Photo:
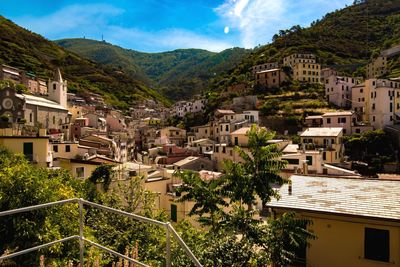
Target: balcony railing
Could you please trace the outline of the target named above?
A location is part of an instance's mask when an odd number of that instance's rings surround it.
[[[94,246],[113,255],[124,259],[133,264],[140,266],[149,266],[137,260],[124,255],[92,241],[84,237],[84,217],[83,213],[84,209],[84,205],[99,209],[116,214],[120,215],[146,223],[157,225],[165,228],[166,232],[166,248],[165,261],[167,267],[171,267],[171,234],[177,241],[180,246],[191,260],[195,266],[202,266],[201,264],[193,253],[169,222],[163,222],[123,211],[119,210],[81,199],[76,198],[64,200],[32,206],[0,212],[0,217],[13,215],[19,213],[31,211],[69,203],[77,203],[79,206],[79,235],[74,235],[57,240],[44,244],[8,254],[0,256],[0,263],[4,260],[12,258],[35,251],[52,246],[58,243],[63,243],[72,240],[79,240],[80,256],[80,266],[84,266],[84,243]]]

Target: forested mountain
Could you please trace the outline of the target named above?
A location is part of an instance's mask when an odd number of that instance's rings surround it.
[[[74,53],[66,50],[54,43],[38,35],[20,27],[4,17],[0,16],[0,64],[6,64],[32,72],[43,78],[52,77],[55,70],[58,66],[69,83],[69,92],[93,92],[98,93],[104,96],[107,102],[119,108],[128,108],[133,100],[152,98],[168,104],[168,101],[157,92],[147,86],[142,82],[126,74],[111,66],[105,66],[95,62],[85,59]]]
[[[56,41],[56,43],[73,52],[97,62],[111,66],[121,70],[131,76],[141,80],[149,85],[157,86],[163,94],[175,100],[189,98],[208,86],[209,79],[215,76],[226,72],[233,68],[242,61],[242,59],[250,53],[250,50],[239,48],[228,49],[218,53],[197,49],[180,49],[172,51],[159,53],[145,53],[122,48],[105,42],[85,39],[65,39]]]
[[[345,73],[359,76],[365,74],[365,66],[370,58],[378,55],[380,50],[400,43],[400,0],[356,0],[353,5],[327,14],[319,20],[313,22],[309,28],[294,26],[290,29],[280,31],[273,37],[273,43],[256,48],[251,55],[247,57],[232,71],[215,79],[212,88],[222,90],[228,85],[237,83],[240,76],[248,73],[251,66],[267,62],[278,61],[284,57],[296,52],[316,54],[320,63],[324,66],[332,66]],[[400,65],[397,58],[393,58],[389,64],[392,73],[400,73]]]

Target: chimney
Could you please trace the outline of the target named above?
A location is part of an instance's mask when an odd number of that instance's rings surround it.
[[[308,160],[303,160],[303,173],[304,175],[308,175],[308,163],[307,165]]]

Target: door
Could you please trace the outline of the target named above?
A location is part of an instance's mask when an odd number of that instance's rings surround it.
[[[29,161],[33,161],[33,143],[31,142],[27,143],[23,143],[23,152],[25,156]]]
[[[171,219],[173,222],[177,222],[177,206],[175,204],[171,204]]]

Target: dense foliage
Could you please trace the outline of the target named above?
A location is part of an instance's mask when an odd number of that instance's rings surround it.
[[[383,172],[383,164],[389,162],[396,162],[396,153],[399,151],[395,151],[394,143],[390,136],[382,130],[376,130],[374,131],[368,131],[361,134],[354,134],[350,136],[345,136],[344,139],[345,149],[345,153],[349,158],[351,160],[355,160],[362,161],[368,163],[370,172],[372,173]]]
[[[174,100],[179,100],[189,98],[195,94],[201,93],[202,90],[208,86],[208,80],[213,77],[229,70],[241,62],[241,60],[251,51],[240,48],[236,48],[228,49],[218,53],[197,49],[180,49],[172,51],[159,53],[145,53],[122,48],[105,42],[85,39],[64,39],[55,42],[65,48],[91,60],[117,68],[134,77],[146,82],[147,84],[157,86],[162,93],[167,97]]]
[[[119,108],[126,108],[135,100],[153,98],[166,103],[169,102],[158,93],[146,86],[141,82],[121,72],[116,68],[95,63],[80,57],[76,53],[69,52],[52,42],[47,40],[41,36],[24,29],[3,17],[0,15],[0,64],[7,64],[36,74],[36,75],[45,79],[53,77],[53,73],[56,68],[60,67],[64,76],[69,82],[68,88],[70,92],[91,92],[98,93],[104,96],[107,102]]]

